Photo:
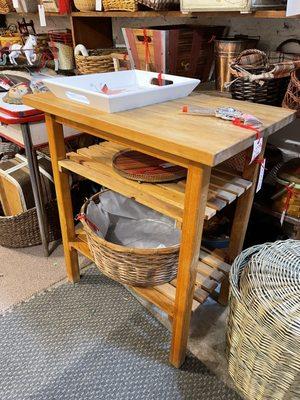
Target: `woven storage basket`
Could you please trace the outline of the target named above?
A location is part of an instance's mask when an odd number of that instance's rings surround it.
[[[291,73],[291,79],[284,98],[282,105],[283,107],[292,109],[297,111],[297,117],[300,117],[300,70],[298,70]]]
[[[10,12],[14,11],[14,9],[13,5],[12,0],[0,0],[0,13],[2,14],[6,14]]]
[[[148,7],[152,9],[161,11],[164,10],[174,10],[177,8],[179,8],[180,1],[178,0],[138,0],[138,3]]]
[[[59,69],[62,70],[70,70],[74,69],[75,65],[74,60],[74,54],[73,49],[70,45],[58,42],[53,42],[53,46],[58,49],[58,57]]]
[[[103,0],[103,5],[104,11],[125,11],[134,12],[138,10],[138,1],[136,0]]]
[[[275,105],[279,106],[282,102],[287,89],[290,78],[285,76],[285,77],[270,79],[263,79],[251,81],[246,78],[244,73],[248,73],[252,75],[258,75],[269,72],[273,69],[274,66],[269,64],[267,56],[264,52],[256,49],[243,50],[230,66],[230,71],[234,79],[231,83],[230,88],[232,98],[239,100],[271,105]],[[239,67],[243,68],[244,72],[239,71]]]
[[[239,390],[247,400],[274,400],[299,399],[300,387],[300,325],[299,321],[300,309],[300,245],[298,240],[287,240],[252,247],[242,252],[233,263],[230,276],[231,290],[227,337],[228,347],[229,372]]]
[[[88,56],[78,55],[75,56],[76,67],[81,74],[88,74],[104,72],[110,72],[114,71],[113,59],[111,54],[117,50],[115,49],[100,49],[98,50],[90,50]]]
[[[87,222],[82,220],[83,227],[86,233],[89,247],[97,266],[104,274],[121,283],[133,286],[142,286],[142,287],[159,285],[170,281],[176,277],[178,263],[179,245],[163,248],[148,249],[132,248],[119,245],[109,242],[96,235]],[[97,193],[82,206],[81,213],[85,216],[88,204],[92,200],[98,203],[101,193]]]
[[[19,248],[32,246],[41,244],[41,240],[36,208],[32,208],[16,216],[0,217],[0,245],[4,247]],[[48,236],[50,241],[58,240],[61,236],[58,212],[56,201],[52,201],[45,206],[48,224]]]
[[[78,9],[80,11],[94,11],[95,9],[95,4],[96,4],[95,0],[74,0],[74,4],[77,10]]]

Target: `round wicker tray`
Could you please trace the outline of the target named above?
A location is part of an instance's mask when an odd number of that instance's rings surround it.
[[[141,182],[157,183],[160,182],[168,182],[178,180],[186,177],[186,169],[182,167],[168,163],[163,160],[144,154],[140,152],[128,149],[125,149],[115,154],[112,161],[113,167],[116,172],[122,176],[129,179]]]

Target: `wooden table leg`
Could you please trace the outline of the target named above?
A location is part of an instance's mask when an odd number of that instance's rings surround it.
[[[62,125],[56,122],[52,116],[47,114],[46,119],[47,131],[48,135],[53,174],[55,184],[58,207],[63,243],[66,267],[67,277],[70,282],[78,282],[80,278],[78,259],[77,251],[69,246],[69,242],[74,241],[75,239],[75,234],[74,221],[71,197],[69,181],[69,175],[59,170],[58,161],[66,158],[66,152]]]
[[[179,368],[184,361],[188,338],[192,303],[194,291],[196,275],[196,267],[199,257],[206,203],[210,177],[211,168],[200,165],[189,165],[185,193],[184,213],[183,217],[181,246],[180,250],[175,303],[170,361],[175,367]]]
[[[254,198],[256,191],[256,187],[260,168],[260,164],[254,162],[250,165],[246,164],[242,176],[245,179],[252,181],[252,185],[250,189],[245,192],[237,201],[230,237],[228,256],[227,262],[232,263],[242,250],[247,229]],[[220,294],[218,300],[222,304],[226,304],[228,300],[229,290],[229,284],[228,280],[224,280],[221,286]],[[263,158],[266,144],[266,140],[264,140],[262,151],[259,158]],[[246,159],[250,159],[252,152],[252,147],[248,149]]]

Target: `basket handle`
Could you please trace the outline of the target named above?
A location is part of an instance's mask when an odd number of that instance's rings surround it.
[[[267,63],[267,58],[268,60],[266,53],[260,50],[256,49],[247,49],[243,51],[242,51],[234,61],[234,64],[238,64],[242,57],[246,55],[255,54],[259,54],[263,56],[264,62],[265,63]]]
[[[279,45],[276,50],[276,51],[281,52],[282,52],[282,49],[286,44],[291,43],[296,43],[300,45],[300,41],[299,39],[295,39],[291,38],[292,39],[288,39],[279,44]]]

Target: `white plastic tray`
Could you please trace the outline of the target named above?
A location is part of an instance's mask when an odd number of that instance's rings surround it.
[[[158,78],[158,73],[136,70],[124,71],[85,75],[73,77],[53,78],[44,80],[45,85],[58,97],[86,105],[96,109],[111,113],[123,111],[188,96],[200,82],[200,80],[164,74],[161,79],[173,82],[172,84],[161,86],[152,84],[152,80]],[[100,91],[105,84],[112,93],[106,94]]]

